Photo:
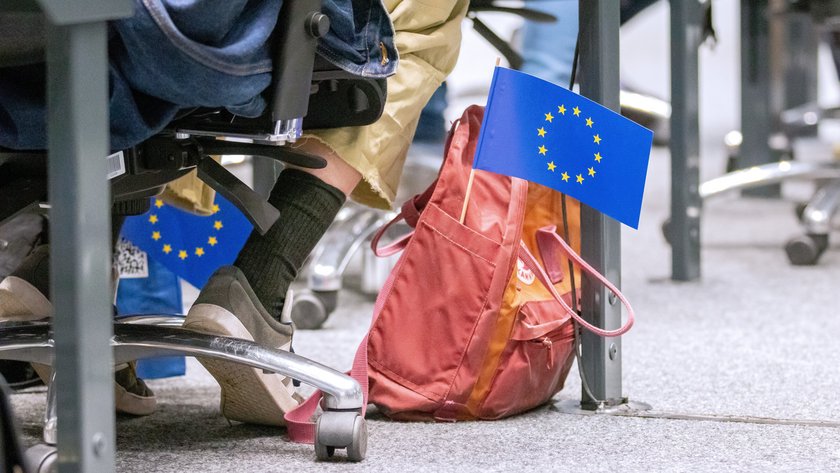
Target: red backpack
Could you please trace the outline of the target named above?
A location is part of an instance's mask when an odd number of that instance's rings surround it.
[[[562,225],[561,194],[551,189],[517,178],[477,170],[463,224],[460,220],[484,107],[469,107],[450,133],[445,159],[437,180],[423,193],[405,203],[395,221],[404,219],[415,231],[381,250],[377,245],[388,224],[376,234],[371,246],[380,257],[403,252],[378,297],[369,334],[359,348],[351,375],[360,382],[372,402],[391,418],[406,420],[439,420],[496,419],[532,409],[550,400],[563,386],[574,357],[575,322],[602,337],[620,336],[633,325],[633,311],[622,294],[572,250],[580,245],[579,204],[569,198],[568,207],[571,247],[556,232],[556,225]],[[572,276],[579,289],[582,270],[614,292],[627,309],[627,322],[619,330],[607,331],[588,324],[570,307]],[[306,418],[293,414],[289,427],[290,438],[296,438],[295,419]],[[575,275],[567,274],[569,258],[575,265]]]

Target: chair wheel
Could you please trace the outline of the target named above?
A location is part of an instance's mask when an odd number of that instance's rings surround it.
[[[338,291],[317,291],[305,290],[296,294],[293,304],[291,316],[296,328],[308,330],[319,329],[335,309],[337,305]]]
[[[56,473],[58,470],[58,461],[57,449],[55,446],[43,444],[37,444],[27,449],[24,455],[27,466],[27,471],[34,473]]]
[[[367,446],[367,428],[365,419],[356,411],[325,411],[318,419],[316,426],[315,451],[317,460],[328,460],[334,456],[336,449],[345,448],[348,461],[360,462],[365,458]]]
[[[796,237],[788,241],[784,248],[792,265],[815,265],[824,251],[828,246],[828,235],[815,235],[809,234]]]
[[[661,230],[664,238],[669,245],[672,245],[671,233],[672,229],[671,228],[671,221],[670,217],[663,221],[661,226]]]

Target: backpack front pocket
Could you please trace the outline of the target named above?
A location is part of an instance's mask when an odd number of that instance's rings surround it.
[[[398,266],[398,274],[388,295],[389,300],[371,330],[368,351],[370,365],[391,380],[436,402],[442,401],[448,392],[468,346],[477,321],[488,303],[487,299],[496,269],[494,260],[499,252],[500,244],[461,224],[436,206],[429,204]]]
[[[521,306],[507,346],[501,356],[501,360],[490,389],[479,411],[479,417],[486,419],[495,419],[519,413],[533,408],[545,403],[561,390],[572,365],[574,344],[574,326],[571,319],[556,301],[527,302]]]

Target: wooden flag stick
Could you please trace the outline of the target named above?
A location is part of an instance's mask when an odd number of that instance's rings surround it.
[[[464,201],[461,214],[459,220],[461,224],[464,224],[466,214],[472,190],[475,174],[475,168],[473,167],[470,172],[466,189]],[[495,66],[499,68],[501,57],[496,58]]]
[[[475,169],[472,167],[469,177],[467,185],[466,190],[464,201],[460,218],[460,223],[464,224],[466,214],[468,205],[470,199],[475,173]]]

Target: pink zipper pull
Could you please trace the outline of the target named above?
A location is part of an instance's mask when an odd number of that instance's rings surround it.
[[[547,354],[548,358],[546,366],[547,370],[551,370],[554,362],[553,357],[553,344],[551,340],[546,336],[542,341],[543,346],[548,350]]]

